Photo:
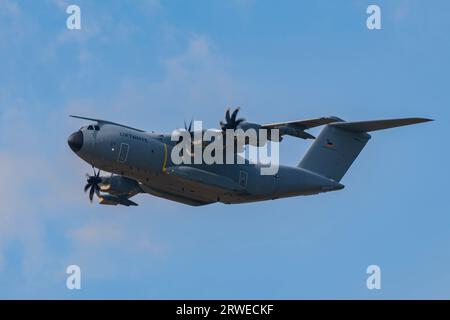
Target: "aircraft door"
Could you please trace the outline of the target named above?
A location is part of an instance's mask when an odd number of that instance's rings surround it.
[[[127,161],[129,150],[129,145],[125,143],[121,143],[120,148],[119,155],[117,161],[120,163],[124,163]]]
[[[246,188],[247,187],[248,177],[248,173],[245,171],[241,170],[239,176],[239,184],[242,188]]]

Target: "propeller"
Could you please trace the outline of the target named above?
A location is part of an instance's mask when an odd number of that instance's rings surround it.
[[[226,122],[220,121],[220,125],[222,130],[224,131],[228,129],[232,129],[235,130],[241,123],[245,121],[245,119],[243,118],[236,119],[238,113],[240,109],[240,106],[233,111],[231,115],[230,114],[230,108],[228,108],[226,112],[225,117]]]
[[[191,120],[189,124],[189,125],[188,127],[186,121],[184,121],[184,127],[186,131],[191,132],[193,121]]]
[[[189,123],[189,127],[187,124],[185,119],[184,122],[184,130],[186,130],[190,134],[192,142],[194,139],[194,131],[192,127],[193,120],[192,119]]]
[[[190,134],[191,140],[191,144],[202,144],[203,142],[201,139],[196,141],[194,138],[194,131],[192,125],[193,127],[193,121],[192,119],[189,123],[189,125],[188,126],[185,120],[184,123],[184,129]],[[187,152],[190,156],[194,156],[194,153],[189,150],[186,150]]]
[[[84,190],[86,193],[89,189],[89,199],[92,204],[94,193],[100,198],[100,188],[99,184],[102,182],[102,178],[100,176],[100,169],[96,174],[94,166],[93,168],[94,174],[93,176],[88,176],[90,175],[86,174],[87,178],[87,183],[85,187],[84,186]]]

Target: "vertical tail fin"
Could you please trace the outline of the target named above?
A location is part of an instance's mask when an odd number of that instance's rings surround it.
[[[367,132],[430,121],[430,119],[418,118],[407,118],[403,119],[398,119],[352,122],[338,122],[326,125],[317,138],[308,150],[306,154],[299,164],[298,167],[314,172],[338,182],[340,181],[371,137]]]

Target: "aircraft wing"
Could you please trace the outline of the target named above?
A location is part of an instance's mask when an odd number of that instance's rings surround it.
[[[386,129],[396,127],[403,126],[420,123],[424,122],[433,121],[432,119],[422,118],[402,118],[400,119],[373,120],[368,121],[346,122],[333,124],[333,126],[349,131],[358,132],[368,132]]]
[[[74,115],[70,115],[69,117],[86,120],[92,121],[96,122],[100,124],[109,124],[116,125],[122,127],[140,132],[145,132],[145,130],[143,130],[131,127],[117,123],[105,120],[98,119],[86,117],[78,116]]]
[[[141,186],[144,191],[150,194],[174,201],[194,206],[201,206],[217,202],[218,195],[227,194],[235,192],[243,192],[246,190],[236,182],[228,177],[190,166],[179,165],[167,167],[166,174],[171,175],[175,184],[180,183],[184,185],[186,190],[168,185],[162,186],[144,182]],[[187,190],[196,189],[196,192]]]
[[[333,117],[324,117],[305,120],[290,121],[286,122],[281,122],[262,125],[261,128],[268,129],[280,129],[280,135],[289,135],[305,139],[315,139],[315,137],[309,133],[305,132],[305,130],[319,126],[335,122],[342,122],[343,120],[337,117],[331,116]]]
[[[184,166],[180,165],[178,166],[174,166],[167,168],[166,173],[170,175],[174,175],[180,178],[188,180],[194,182],[202,184],[206,184],[213,188],[219,189],[223,191],[230,191],[234,192],[238,191],[242,191],[245,189],[233,180],[225,176],[219,175],[214,173],[189,166]]]

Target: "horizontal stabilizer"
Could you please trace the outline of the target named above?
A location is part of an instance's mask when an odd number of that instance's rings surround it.
[[[352,122],[337,122],[326,125],[308,151],[298,166],[301,168],[311,171],[338,182],[340,181],[371,137],[368,132],[430,121],[430,119],[420,118],[405,118],[403,119],[395,119]]]
[[[402,126],[415,124],[425,122],[432,121],[431,119],[421,118],[405,118],[401,119],[376,120],[369,121],[349,122],[340,122],[331,124],[331,126],[339,128],[347,131],[358,132],[368,132],[397,127]]]

